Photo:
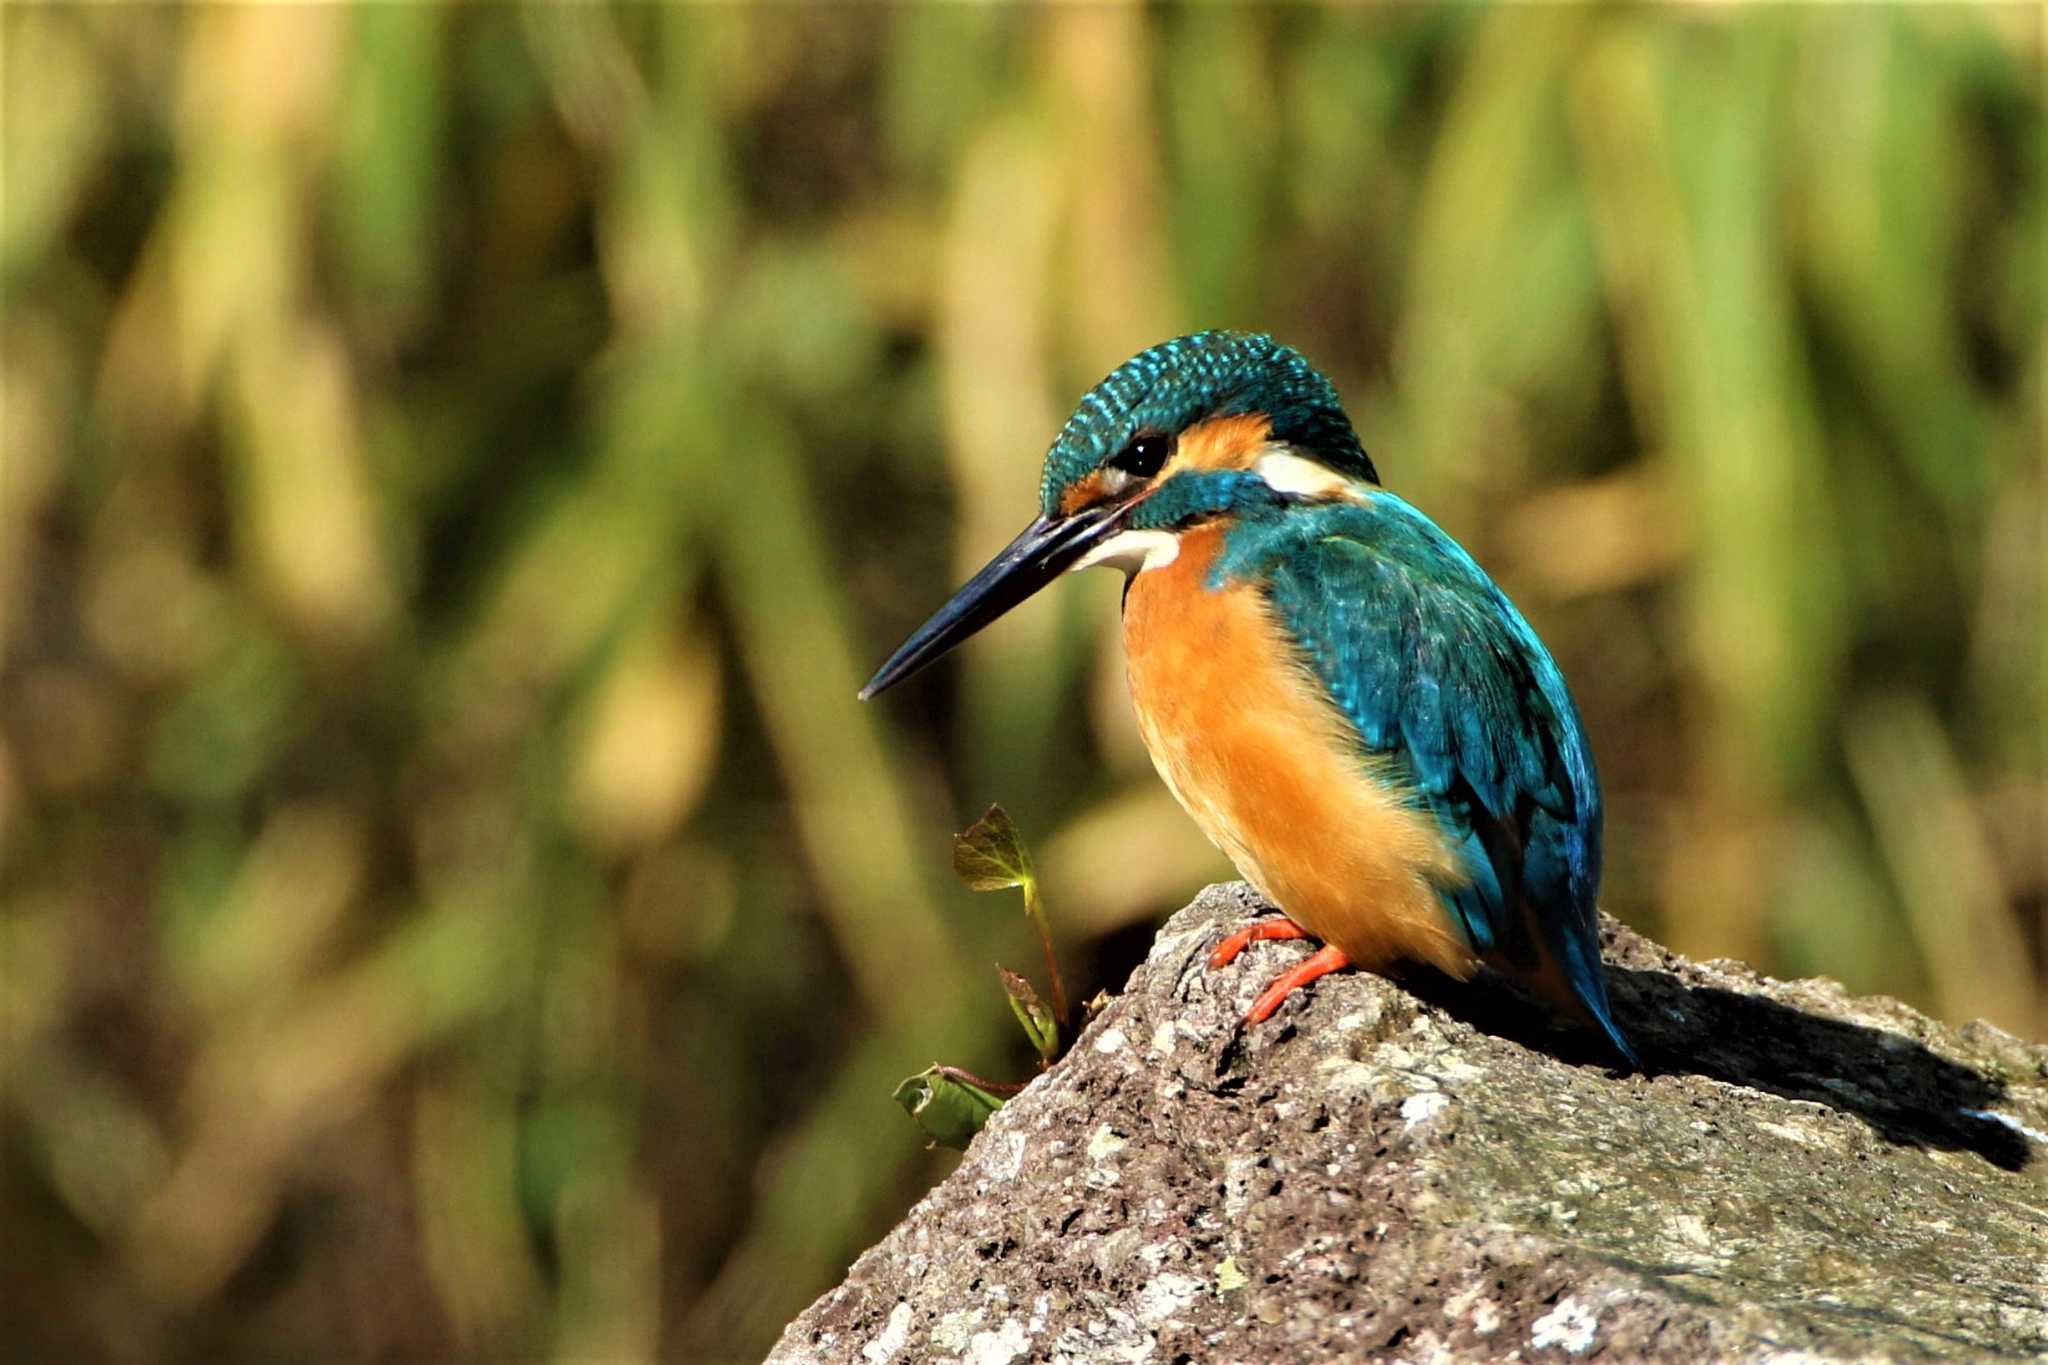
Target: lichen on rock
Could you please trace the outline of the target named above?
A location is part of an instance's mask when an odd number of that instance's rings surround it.
[[[1244,885],[1214,886],[1163,927],[1146,962],[1066,1057],[993,1117],[958,1169],[786,1331],[771,1361],[1099,1362],[1540,1359],[1970,1359],[2048,1354],[2048,1052],[1982,1024],[1948,1029],[1890,1000],[1853,998],[1829,981],[1775,982],[1735,963],[1690,963],[1610,922],[1604,934],[1618,1016],[1647,1055],[1647,1074],[1617,1076],[1592,1045],[1496,987],[1346,973],[1323,979],[1265,1024],[1240,1032],[1235,1022],[1267,977],[1308,950],[1298,943],[1262,945],[1213,975],[1203,957],[1226,928],[1263,907]]]

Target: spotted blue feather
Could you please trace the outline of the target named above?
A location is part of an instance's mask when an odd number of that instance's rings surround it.
[[[1274,436],[1355,478],[1376,482],[1376,473],[1345,414],[1333,385],[1298,352],[1264,335],[1217,330],[1200,332],[1162,343],[1137,354],[1104,378],[1082,399],[1054,441],[1044,463],[1040,501],[1047,516],[1056,514],[1065,489],[1112,457],[1140,432],[1176,433],[1207,418],[1262,413],[1271,421]]]

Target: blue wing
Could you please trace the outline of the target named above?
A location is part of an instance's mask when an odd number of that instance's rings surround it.
[[[1464,858],[1471,882],[1444,892],[1445,902],[1475,950],[1526,973],[1554,960],[1572,992],[1631,1063],[1635,1056],[1610,1016],[1599,959],[1596,904],[1601,858],[1602,797],[1576,709],[1557,665],[1516,608],[1463,549],[1411,505],[1378,491],[1363,503],[1335,503],[1241,524],[1230,537],[1215,574],[1257,582],[1369,753],[1388,756]]]

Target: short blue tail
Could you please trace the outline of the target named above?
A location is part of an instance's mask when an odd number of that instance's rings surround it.
[[[1569,926],[1546,924],[1544,928],[1547,948],[1553,953],[1572,992],[1630,1070],[1642,1070],[1642,1064],[1638,1053],[1614,1020],[1606,989],[1596,933],[1576,932]]]

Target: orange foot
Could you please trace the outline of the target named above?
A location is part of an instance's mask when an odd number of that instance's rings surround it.
[[[1259,1023],[1270,1017],[1291,992],[1327,974],[1351,966],[1350,960],[1340,949],[1326,945],[1310,957],[1275,978],[1253,1004],[1242,1022],[1247,1026]],[[1287,917],[1260,920],[1241,929],[1220,942],[1209,958],[1209,969],[1219,969],[1235,959],[1251,943],[1264,940],[1290,940],[1308,938],[1307,932]]]
[[[1255,921],[1245,926],[1222,940],[1211,954],[1208,965],[1211,970],[1218,970],[1229,964],[1253,942],[1272,940],[1293,940],[1310,937],[1305,930],[1284,915]]]

